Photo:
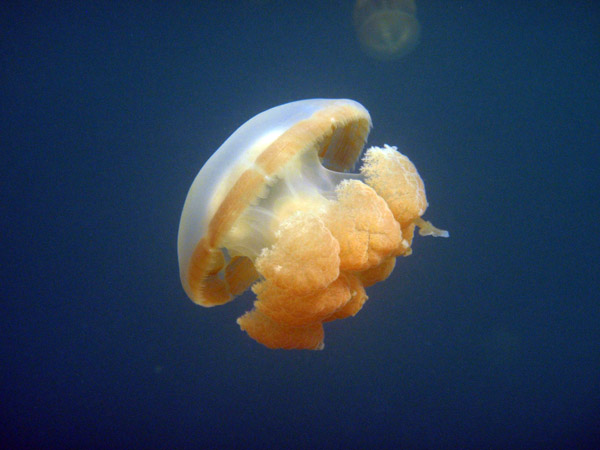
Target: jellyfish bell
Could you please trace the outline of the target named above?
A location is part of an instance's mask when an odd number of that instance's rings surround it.
[[[367,299],[364,288],[387,278],[393,270],[397,256],[410,254],[415,226],[429,235],[447,236],[446,232],[439,230],[421,218],[427,206],[423,182],[411,162],[393,147],[371,148],[365,153],[362,166],[357,173],[350,172],[361,153],[371,127],[370,115],[363,106],[352,100],[313,99],[294,102],[273,108],[254,117],[234,132],[203,166],[191,186],[183,208],[178,235],[178,253],[181,282],[188,296],[203,307],[224,304],[251,287],[257,297],[252,310],[238,319],[239,326],[256,340],[271,348],[296,348],[319,349],[323,347],[323,323],[355,315]]]
[[[353,12],[355,27],[360,44],[367,54],[379,60],[392,60],[401,58],[411,52],[419,42],[420,32],[420,25],[416,15],[416,6],[414,0],[357,0]]]
[[[252,230],[262,236],[272,231],[264,226],[263,219],[271,221],[272,217],[264,208],[252,208],[253,216],[245,215],[243,223],[235,223],[240,215],[252,205],[270,203],[281,211],[284,206],[275,195],[274,185],[284,171],[293,172],[299,160],[320,159],[333,170],[343,171],[352,168],[362,149],[371,125],[370,116],[363,106],[351,100],[332,100],[316,99],[293,102],[276,107],[257,115],[234,132],[209,159],[197,175],[187,195],[180,222],[178,238],[178,252],[181,280],[188,296],[197,303],[207,306],[224,303],[230,298],[225,291],[209,289],[203,279],[209,264],[219,265],[224,254],[221,250],[225,241],[236,247],[238,253],[245,253],[241,246],[247,246],[246,253],[260,250],[248,222],[253,221],[259,225]],[[318,165],[315,175],[305,168],[300,175],[308,177],[316,183],[315,189],[321,185],[330,190],[330,177],[335,178],[337,172],[330,172]],[[276,189],[286,189],[285,183],[278,183]],[[300,204],[302,197],[298,195],[291,197]],[[228,253],[235,253],[235,249],[227,248]],[[264,194],[267,189],[271,191],[270,197]],[[319,146],[318,156],[313,152]]]

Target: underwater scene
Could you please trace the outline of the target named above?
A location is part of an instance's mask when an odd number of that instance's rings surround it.
[[[209,0],[176,2],[4,2],[0,7],[0,146],[2,150],[2,226],[0,447],[15,449],[600,449],[600,201],[600,6],[594,2],[370,0],[319,1]]]

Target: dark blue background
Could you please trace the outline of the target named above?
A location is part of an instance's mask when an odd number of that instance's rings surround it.
[[[594,1],[417,1],[423,37],[415,52],[399,62],[377,62],[362,54],[353,30],[351,1],[247,1],[50,3],[2,2],[0,9],[1,285],[1,433],[3,446],[42,448],[592,448],[600,442],[600,304],[598,300],[600,92],[600,8]],[[426,217],[452,234],[449,240],[416,237],[413,256],[399,260],[391,279],[368,290],[371,299],[356,317],[327,325],[324,352],[269,351],[241,333],[234,319],[252,306],[249,294],[226,306],[204,310],[187,299],[179,283],[176,249],[178,220],[187,191],[199,168],[228,135],[254,114],[284,102],[311,97],[351,97],[368,107],[374,122],[370,144],[395,144],[415,162],[426,184],[430,206]]]

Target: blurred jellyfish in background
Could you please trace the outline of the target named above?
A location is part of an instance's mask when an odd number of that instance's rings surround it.
[[[364,51],[375,59],[384,60],[393,60],[401,58],[411,52],[419,42],[420,30],[420,25],[416,17],[416,6],[414,0],[357,0],[353,12],[355,27],[359,41]]]

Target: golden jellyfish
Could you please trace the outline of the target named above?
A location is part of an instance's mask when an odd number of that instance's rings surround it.
[[[284,104],[257,115],[234,132],[211,157],[196,176],[185,201],[178,233],[178,254],[181,282],[188,296],[197,304],[208,307],[227,303],[250,287],[256,296],[253,309],[238,319],[238,324],[252,338],[270,348],[323,349],[323,323],[356,315],[367,299],[365,288],[387,278],[393,270],[397,256],[410,254],[415,225],[422,235],[449,236],[421,218],[427,206],[424,185],[414,165],[393,146],[373,147],[365,152],[359,172],[350,173],[361,153],[371,127],[369,112],[360,104],[351,100],[311,99]]]
[[[391,60],[400,58],[411,52],[419,42],[420,30],[420,25],[416,15],[416,6],[414,0],[357,0],[353,12],[355,26],[359,41],[366,53],[379,60]]]

